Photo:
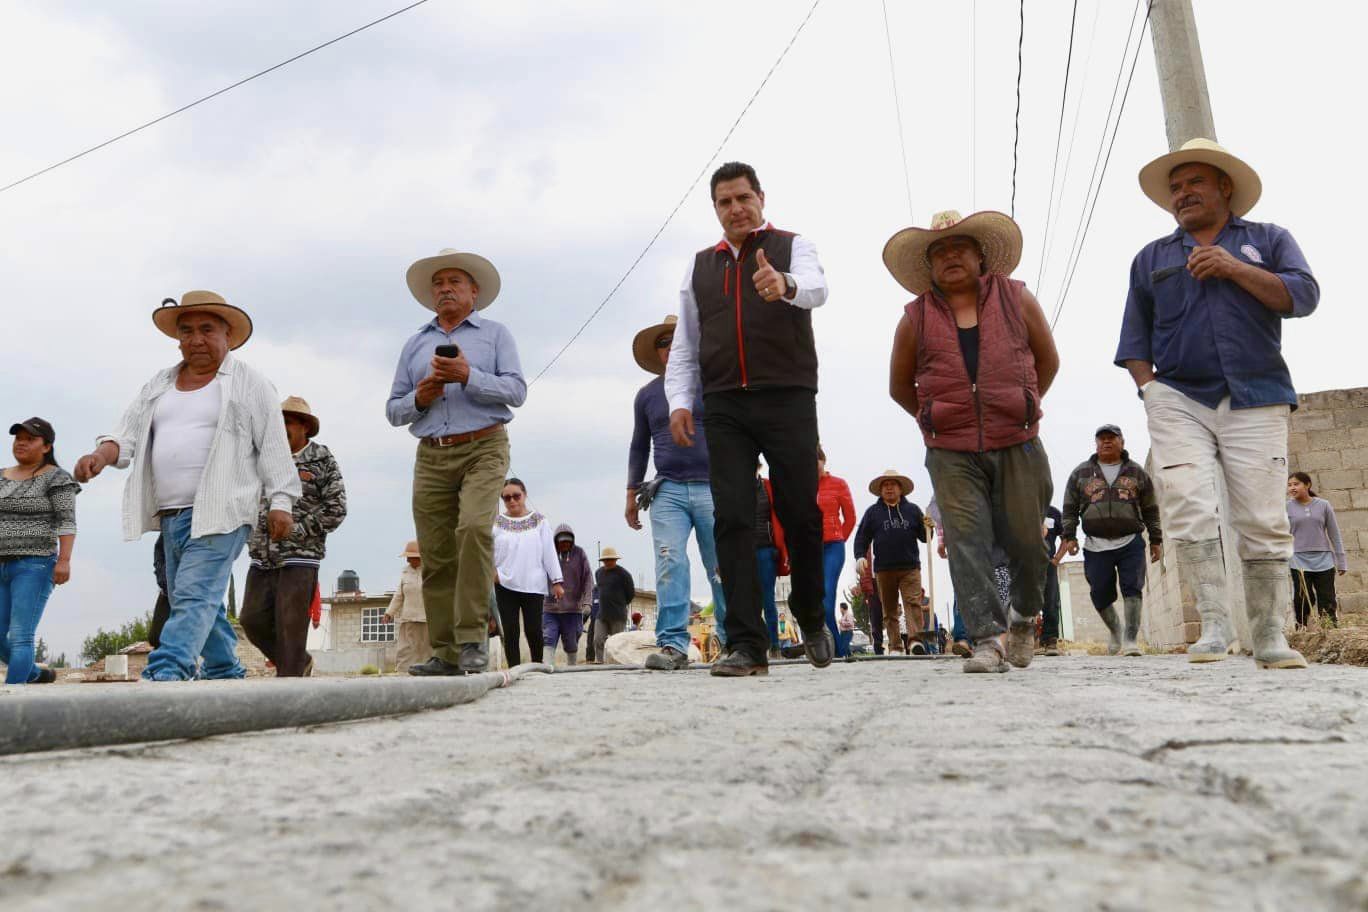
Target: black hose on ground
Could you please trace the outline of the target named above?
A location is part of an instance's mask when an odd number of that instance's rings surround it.
[[[0,696],[0,755],[184,739],[334,723],[438,709],[474,701],[491,689],[506,687],[528,672],[550,673],[550,665],[525,663],[510,670],[457,677],[365,677],[342,679],[315,678],[209,682],[144,683],[77,690],[75,686],[46,689],[24,688],[25,693]]]

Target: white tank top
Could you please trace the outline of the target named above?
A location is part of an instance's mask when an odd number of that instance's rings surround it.
[[[154,487],[158,510],[178,509],[192,506],[218,425],[221,407],[221,386],[216,376],[209,384],[195,391],[179,391],[174,385],[159,398],[153,414],[151,456]]]

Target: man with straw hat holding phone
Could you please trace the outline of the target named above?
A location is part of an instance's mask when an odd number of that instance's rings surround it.
[[[1006,672],[1009,664],[1027,667],[1033,655],[1035,619],[1043,607],[1047,560],[1041,541],[1041,524],[1053,491],[1048,459],[1038,436],[1040,401],[1057,374],[1059,359],[1043,309],[1024,284],[1008,277],[1020,260],[1022,240],[1018,225],[1004,213],[985,211],[964,218],[950,210],[934,215],[930,229],[908,228],[896,233],[884,247],[884,263],[901,285],[919,297],[907,306],[896,330],[890,366],[890,395],[919,423],[927,449],[926,463],[940,509],[953,585],[974,653],[964,666],[966,672]],[[999,599],[994,582],[994,543],[1008,555],[1010,575],[1010,609]]]
[[[268,536],[277,543],[291,536],[294,525],[292,509],[302,490],[282,419],[278,395],[269,380],[230,354],[250,338],[253,324],[246,313],[212,291],[190,291],[178,303],[168,298],[152,315],[155,327],[178,341],[182,361],[159,372],[142,388],[114,434],[98,438],[96,450],[77,461],[75,475],[83,483],[109,467],[134,467],[123,497],[123,529],[126,540],[135,540],[147,531],[161,531],[170,609],[157,646],[150,655],[142,677],[155,681],[244,677],[236,652],[237,640],[223,604],[233,565],[257,520],[260,497],[266,497]]]
[[[659,653],[646,657],[645,667],[656,670],[676,670],[688,667],[689,621],[691,598],[691,570],[687,547],[691,531],[695,537],[713,595],[715,624],[721,638],[724,634],[725,603],[714,538],[714,505],[709,480],[709,458],[705,439],[700,435],[692,447],[677,446],[670,432],[670,407],[665,393],[664,378],[678,317],[669,314],[661,322],[639,330],[632,343],[635,362],[655,378],[639,389],[634,402],[634,427],[630,446],[625,517],[630,528],[641,530],[640,509],[644,506],[649,510],[656,565],[658,611],[655,628]],[[696,429],[703,420],[701,389],[692,402]],[[652,450],[656,469],[656,480],[643,485]]]
[[[1197,138],[1147,164],[1138,176],[1143,193],[1177,219],[1175,231],[1145,246],[1134,259],[1115,363],[1128,369],[1144,400],[1165,528],[1175,547],[1181,583],[1196,596],[1203,634],[1187,651],[1192,663],[1224,660],[1234,639],[1227,602],[1225,569],[1217,519],[1216,474],[1221,473],[1228,496],[1228,519],[1236,531],[1254,656],[1260,668],[1305,668],[1305,658],[1288,646],[1283,632],[1293,543],[1285,506],[1288,417],[1298,400],[1280,346],[1282,319],[1310,315],[1319,303],[1319,287],[1297,243],[1283,227],[1244,219],[1260,197],[1262,182],[1250,166],[1211,140]]]
[[[321,426],[306,400],[292,395],[281,404],[285,429],[302,488],[302,495],[294,504],[292,534],[277,543],[269,538],[268,503],[263,501],[258,522],[247,543],[251,560],[239,620],[248,639],[275,665],[278,677],[298,677],[312,674],[313,661],[306,647],[311,608],[318,589],[318,571],[326,550],[326,537],[340,526],[346,516],[347,504],[342,474],[329,449],[314,440]]]
[[[524,403],[527,391],[514,339],[506,327],[481,315],[500,292],[500,275],[486,258],[449,249],[411,264],[406,284],[416,300],[437,315],[408,340],[401,352],[385,413],[393,426],[407,426],[417,441],[412,498],[414,521],[422,557],[423,599],[433,657],[408,669],[413,675],[454,675],[486,671],[488,662],[489,595],[494,585],[493,526],[509,462],[509,441],[505,426],[513,418],[512,409]]]

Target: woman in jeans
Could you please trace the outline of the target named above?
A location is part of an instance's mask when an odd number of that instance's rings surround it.
[[[495,591],[498,610],[502,622],[505,655],[510,669],[520,663],[520,617],[526,631],[531,662],[540,663],[543,657],[542,617],[548,586],[557,601],[564,597],[560,564],[554,545],[552,528],[544,515],[529,509],[525,484],[517,478],[508,478],[502,491],[503,511],[496,519],[494,529],[494,560],[497,577]]]
[[[6,684],[49,683],[56,679],[51,669],[35,666],[35,633],[53,586],[64,583],[70,578],[70,560],[76,532],[75,497],[80,488],[69,474],[57,465],[53,447],[55,434],[49,422],[37,417],[12,425],[9,432],[14,436],[13,451],[17,464],[0,472],[0,659],[7,665]]]
[[[1337,624],[1336,609],[1335,576],[1347,572],[1346,556],[1334,511],[1329,502],[1316,496],[1311,487],[1311,478],[1306,472],[1295,472],[1289,477],[1287,509],[1294,541],[1294,553],[1290,564],[1293,585],[1295,618],[1298,627],[1305,626],[1313,610],[1328,617],[1330,627]]]
[[[823,533],[823,564],[825,588],[824,601],[827,626],[835,642],[836,657],[844,657],[850,654],[851,633],[839,631],[836,607],[836,596],[840,575],[845,559],[845,544],[855,529],[856,521],[852,495],[846,481],[826,472],[826,455],[819,445],[818,450],[818,487],[817,500],[822,513]]]

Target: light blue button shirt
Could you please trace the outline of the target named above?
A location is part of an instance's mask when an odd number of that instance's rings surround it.
[[[512,408],[521,406],[526,398],[527,388],[513,336],[504,325],[473,312],[450,332],[444,331],[435,317],[406,342],[399,359],[386,409],[387,419],[396,427],[407,425],[415,437],[437,437],[466,433],[513,420]],[[438,345],[456,344],[470,364],[470,374],[466,384],[448,383],[442,396],[422,411],[415,402],[417,384],[431,373],[430,363]]]

